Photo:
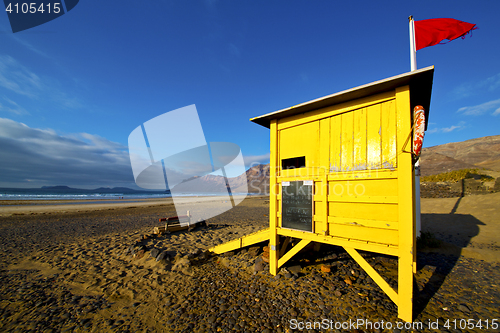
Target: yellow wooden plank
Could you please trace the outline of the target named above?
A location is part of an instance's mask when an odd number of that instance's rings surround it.
[[[413,288],[413,272],[415,244],[414,223],[414,199],[413,192],[414,177],[411,153],[401,152],[404,141],[411,129],[411,118],[410,95],[409,86],[405,86],[396,89],[397,131],[398,170],[399,214],[399,242],[398,282],[399,290],[398,317],[410,323],[413,318],[412,310]]]
[[[330,168],[330,172],[337,172],[341,171],[341,146],[342,140],[341,115],[331,117],[330,126]]]
[[[354,146],[353,119],[353,112],[348,112],[341,115],[342,123],[341,128],[342,132],[341,153],[341,161],[342,159],[341,168],[342,171],[349,171],[353,170],[353,157],[354,151],[353,144]]]
[[[399,205],[391,204],[358,203],[354,204],[350,203],[333,202],[329,202],[329,216],[342,217],[356,219],[371,219],[375,218],[390,221],[399,221]]]
[[[399,243],[399,235],[398,230],[388,229],[382,229],[376,228],[364,227],[360,225],[351,225],[330,223],[329,228],[331,235],[344,238],[353,239],[370,242],[391,245],[397,246]]]
[[[377,220],[367,219],[356,219],[340,217],[336,217],[332,216],[333,217],[328,217],[328,222],[330,223],[350,225],[358,225],[366,227],[371,227],[375,228],[388,229],[398,230],[399,226],[399,223],[394,221]]]
[[[326,236],[296,230],[279,228],[278,231],[278,235],[288,236],[296,238],[305,239],[312,241],[339,246],[347,246],[355,248],[361,250],[374,252],[384,254],[396,256],[398,255],[398,247],[393,245],[381,244],[370,242],[344,238],[330,235]]]
[[[305,156],[305,162],[306,168],[300,168],[281,171],[283,175],[294,176],[307,176],[318,173],[316,169],[320,166],[320,151],[319,136],[320,134],[319,121],[315,121],[297,126],[284,129],[279,131],[279,164],[280,166],[283,159],[293,158]]]
[[[282,257],[278,260],[278,268],[280,267],[290,259],[301,250],[311,242],[311,241],[306,239],[302,239],[300,242],[291,249]]]
[[[349,172],[337,173],[330,173],[328,176],[328,180],[343,180],[360,179],[358,180],[365,179],[397,179],[397,171],[378,169],[373,170],[365,170]]]
[[[319,131],[320,136],[319,145],[320,152],[319,161],[319,166],[318,164],[319,170],[315,174],[323,175],[329,173],[330,155],[330,117],[320,120],[320,133]]]
[[[270,272],[273,276],[277,274],[278,264],[278,253],[276,250],[276,246],[278,246],[278,237],[277,233],[278,219],[276,212],[278,212],[278,207],[277,195],[279,192],[279,187],[277,183],[277,173],[279,164],[278,160],[280,152],[280,139],[278,133],[277,124],[277,120],[271,120],[270,127],[270,171],[269,182],[270,186],[269,207],[269,244],[271,249],[269,257],[270,263],[269,261]]]
[[[251,245],[268,240],[269,238],[269,228],[265,228],[257,232],[241,237],[241,247],[245,247]]]
[[[326,117],[330,117],[358,109],[367,107],[371,105],[384,102],[395,98],[394,91],[389,91],[387,92],[359,99],[311,111],[304,114],[300,114],[281,119],[278,124],[278,130],[280,130],[308,122],[316,121]]]
[[[312,167],[299,168],[293,169],[283,170],[282,169],[281,174],[283,178],[288,178],[296,180],[301,177],[306,180],[310,180],[312,176],[317,175],[318,175],[320,169],[316,163],[316,166]],[[307,160],[308,156],[306,156],[306,162],[307,164]],[[314,154],[308,154],[311,155],[316,155]]]
[[[320,216],[324,214],[324,207],[322,201],[316,200],[314,200],[314,214]],[[313,196],[316,197],[318,196]]]
[[[320,229],[314,229],[317,230],[321,230],[323,235],[327,235],[329,234],[328,213],[328,185],[327,174],[325,174],[324,173],[322,182],[321,182],[323,190],[321,194],[322,196],[321,207],[322,205],[322,217],[323,221],[322,228]]]
[[[398,204],[398,196],[370,196],[362,195],[358,196],[354,195],[346,195],[340,196],[332,195],[328,197],[328,201],[331,202],[354,203],[352,204],[363,203],[388,204]]]
[[[381,116],[382,125],[381,123],[382,133],[382,168],[387,169],[393,169],[397,168],[396,157],[396,113],[395,106],[393,101],[388,101],[381,104],[382,112]]]
[[[377,104],[371,106],[367,108],[367,163],[369,169],[381,169],[381,105]]]
[[[354,163],[353,170],[367,170],[367,138],[366,127],[367,125],[366,108],[361,108],[361,109],[353,111],[354,119],[354,128],[353,132],[354,136]]]
[[[398,183],[397,179],[350,179],[346,180],[329,181],[330,192],[330,196],[348,195],[349,196],[374,196],[372,197],[381,196],[398,196]],[[343,191],[340,190],[342,186]]]
[[[210,248],[209,251],[219,254],[241,248],[261,242],[269,240],[269,228],[266,228],[259,231],[239,238]]]
[[[343,247],[351,256],[365,271],[380,287],[397,306],[398,304],[398,294],[375,270],[354,248],[350,247]]]

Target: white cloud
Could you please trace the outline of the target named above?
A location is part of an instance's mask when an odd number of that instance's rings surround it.
[[[500,99],[495,100],[491,101],[478,105],[474,106],[470,106],[459,108],[457,112],[466,115],[473,115],[475,116],[482,115],[494,109],[497,109],[491,114],[494,115],[498,115],[499,113]]]
[[[47,99],[65,108],[72,109],[80,108],[84,105],[78,98],[64,91],[64,86],[56,79],[44,77],[43,79],[38,75],[26,67],[9,55],[0,55],[0,86],[12,92],[14,92],[22,96],[37,100],[42,100]]]
[[[480,81],[471,83],[470,82],[462,84],[453,90],[453,93],[456,97],[461,98],[468,97],[476,94],[482,91],[486,90],[491,92],[496,90],[500,88],[500,73],[497,74]]]
[[[449,127],[439,128],[433,128],[426,131],[427,134],[438,133],[449,133],[456,130],[461,130],[465,128],[466,121],[462,121],[457,124],[458,125],[453,125]]]
[[[34,73],[19,63],[13,58],[7,55],[0,55],[0,86],[17,93],[23,95],[30,97],[35,97],[40,93],[42,86],[40,78]]]
[[[267,154],[261,155],[248,155],[243,157],[246,166],[249,167],[255,166],[259,164],[268,164],[269,162],[270,155],[268,152]]]
[[[25,124],[4,118],[0,118],[0,174],[0,187],[21,186],[28,184],[33,187],[45,185],[64,185],[90,188],[104,186],[134,186],[134,182],[127,147],[99,136],[86,133],[75,134],[71,136],[61,136],[51,129],[43,129],[31,128]]]
[[[25,109],[15,102],[8,98],[4,97],[3,100],[5,101],[4,103],[0,103],[0,111],[3,111],[12,113],[18,115],[27,115],[30,113],[29,112],[25,110]]]

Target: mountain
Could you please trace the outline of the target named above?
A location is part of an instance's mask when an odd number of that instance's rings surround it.
[[[58,185],[60,186],[42,186],[41,189],[54,190],[74,190],[74,188],[71,188],[67,186]]]
[[[228,180],[232,193],[240,193],[248,191],[249,193],[268,194],[269,180],[269,165],[264,165],[260,164],[249,169],[244,173],[238,177],[228,178]],[[179,184],[175,185],[174,189],[176,192],[193,193],[210,193],[227,191],[224,177],[220,176],[207,175],[200,177],[193,177],[186,181]]]
[[[467,168],[483,168],[496,171],[500,171],[500,135],[467,140],[460,142],[456,142],[425,148],[423,148],[421,156],[421,170],[422,176],[437,174]]]
[[[94,189],[85,189],[73,188],[66,186],[59,185],[55,186],[42,186],[40,189],[50,191],[75,192],[73,191],[81,192],[104,193],[149,193],[152,191],[143,190],[137,190],[124,187],[113,187],[115,188],[102,187]],[[154,191],[152,192],[165,192],[164,191]],[[166,192],[169,192],[168,189]]]

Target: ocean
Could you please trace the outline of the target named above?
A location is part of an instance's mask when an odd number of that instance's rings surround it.
[[[68,188],[43,188],[33,189],[11,188],[0,188],[0,200],[82,200],[135,199],[166,198],[170,198],[171,196],[169,192],[161,191],[138,191],[127,189],[118,190],[110,189],[99,189],[91,190]]]
[[[103,188],[92,190],[70,188],[63,186],[57,187],[31,189],[15,188],[0,188],[0,201],[3,200],[94,200],[98,201],[103,200],[144,199],[167,198],[172,198],[170,192],[166,191],[139,191],[126,188]],[[220,196],[222,193],[176,193],[176,196]],[[250,193],[233,193],[233,195],[253,195]]]

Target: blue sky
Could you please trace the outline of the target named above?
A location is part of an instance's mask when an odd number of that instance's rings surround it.
[[[90,188],[98,186],[133,186],[134,181],[128,158],[127,141],[129,135],[136,127],[161,114],[192,104],[196,105],[207,142],[232,142],[240,146],[247,165],[258,162],[268,163],[269,130],[249,121],[250,118],[340,91],[409,71],[408,15],[413,15],[415,20],[448,17],[477,24],[472,36],[420,50],[417,54],[418,69],[434,64],[435,72],[428,130],[424,142],[427,147],[446,143],[499,134],[500,108],[499,20],[500,2],[496,1],[307,1],[168,1],[154,0],[117,2],[82,0],[73,10],[54,20],[34,28],[13,34],[5,11],[0,17],[0,187],[34,187],[59,184]]]

